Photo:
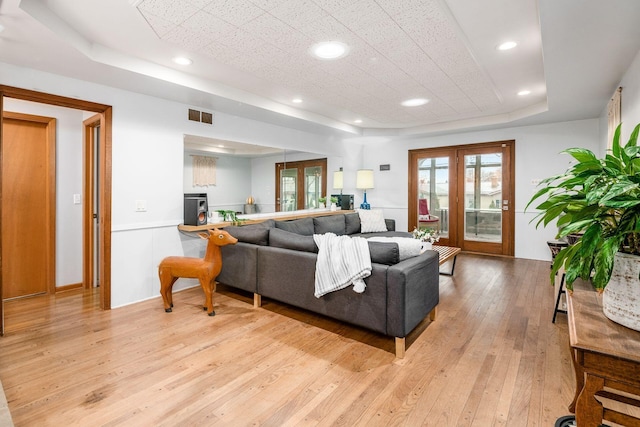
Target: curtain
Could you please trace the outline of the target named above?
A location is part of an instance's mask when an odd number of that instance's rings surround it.
[[[612,150],[612,144],[613,136],[617,127],[621,121],[621,95],[622,87],[619,87],[615,92],[608,104],[608,133],[607,148]]]
[[[216,164],[217,158],[213,157],[192,155],[193,161],[193,186],[203,186],[216,185]]]

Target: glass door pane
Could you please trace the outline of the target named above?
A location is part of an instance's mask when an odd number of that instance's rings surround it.
[[[298,171],[295,167],[290,169],[285,169],[281,170],[280,179],[280,211],[293,211],[297,210],[297,177]]]
[[[321,195],[322,188],[322,167],[318,166],[313,167],[304,167],[305,191],[305,209],[317,208],[319,203],[318,199],[323,196]]]
[[[435,158],[422,158],[418,159],[418,228],[430,228],[438,230],[442,238],[449,238],[449,157],[439,157]]]
[[[489,154],[473,154],[464,156],[464,239],[479,242],[489,242],[502,243],[502,153],[491,153]]]

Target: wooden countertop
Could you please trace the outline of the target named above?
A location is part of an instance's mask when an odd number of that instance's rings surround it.
[[[270,219],[279,220],[290,220],[311,217],[316,217],[336,215],[351,213],[356,212],[352,210],[320,211],[309,210],[311,211],[300,213],[302,212],[292,213],[291,215],[283,214],[243,220],[241,224],[244,225],[260,223]],[[197,226],[186,225],[182,224],[178,225],[178,229],[181,231],[192,232],[202,231],[217,228],[221,228],[233,225],[233,223],[229,221],[221,222]]]
[[[569,333],[571,346],[585,351],[601,353],[640,363],[640,332],[622,326],[606,318],[602,311],[602,296],[587,282],[581,283],[576,279],[573,294],[568,297]]]

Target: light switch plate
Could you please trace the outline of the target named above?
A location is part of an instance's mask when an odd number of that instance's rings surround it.
[[[73,194],[73,202],[76,206],[77,205],[81,204],[81,194]]]
[[[136,200],[135,205],[135,211],[138,212],[146,212],[147,208],[146,204],[146,200]]]

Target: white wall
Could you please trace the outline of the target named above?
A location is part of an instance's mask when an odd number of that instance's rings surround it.
[[[83,116],[81,111],[12,99],[5,99],[4,110],[9,111],[56,118],[56,229],[55,286],[61,286],[82,283],[82,204],[73,205],[73,194],[82,194],[83,186],[82,182],[83,124]],[[34,217],[39,218],[40,213],[36,212]],[[34,228],[33,233],[38,229]]]
[[[619,87],[623,88],[621,95],[621,121],[622,125],[621,132],[621,143],[625,144],[636,125],[640,124],[640,51],[639,51],[619,83],[614,90]],[[605,105],[599,118],[600,122],[600,149],[597,154],[602,157],[606,154],[608,134],[608,116],[607,105]]]
[[[232,210],[238,212],[242,212],[244,203],[251,192],[252,174],[251,159],[247,158],[220,154],[213,155],[189,151],[185,151],[184,160],[183,191],[186,193],[207,193],[209,209],[209,211],[222,210]],[[206,186],[193,186],[193,159],[192,155],[204,155],[217,158],[216,165],[216,185]]]
[[[631,65],[625,74],[619,86],[623,86],[622,95],[621,111],[622,127],[622,137],[621,141],[627,143],[630,134],[636,125],[640,123],[640,50]]]
[[[198,239],[180,234],[176,226],[183,221],[183,134],[231,140],[275,147],[322,153],[340,153],[344,150],[338,140],[322,136],[216,112],[214,126],[187,121],[187,109],[191,106],[25,68],[0,62],[0,80],[6,85],[77,98],[80,93],[82,99],[113,106],[112,166],[112,308],[159,296],[159,281],[157,277],[157,265],[162,258],[169,255],[185,255],[200,256],[205,247]],[[136,200],[145,200],[147,212],[135,212]],[[176,283],[175,289],[189,285]]]
[[[563,150],[572,147],[581,147],[597,150],[599,146],[599,119],[587,120],[455,134],[409,140],[391,139],[385,142],[371,143],[363,147],[362,167],[374,169],[375,188],[368,191],[367,198],[372,207],[384,209],[386,217],[396,219],[397,230],[408,230],[408,150],[506,140],[515,140],[515,200],[511,205],[515,205],[515,257],[548,260],[550,256],[546,241],[554,238],[556,231],[554,227],[536,230],[534,224],[528,224],[536,213],[531,209],[524,213],[524,208],[537,189],[531,182],[535,179],[542,179],[565,171],[572,157],[558,154]],[[379,171],[379,164],[390,164],[392,170],[383,172]],[[356,191],[356,206],[362,201],[362,191]]]
[[[214,127],[186,120],[186,111],[190,106],[94,84],[0,63],[0,78],[4,84],[67,96],[82,94],[82,99],[113,105],[112,280],[112,306],[116,307],[158,296],[157,265],[162,258],[169,255],[201,256],[205,246],[196,238],[179,233],[175,225],[182,222],[184,168],[183,135],[188,134],[318,153],[328,157],[329,189],[332,185],[332,172],[344,166],[345,194],[356,194],[356,205],[362,201],[362,191],[355,189],[355,171],[360,168],[374,168],[377,188],[369,191],[368,198],[373,207],[382,207],[388,217],[396,219],[399,229],[407,229],[407,162],[409,149],[474,143],[510,139],[516,139],[516,256],[537,259],[550,259],[546,240],[553,238],[556,230],[548,229],[537,230],[528,222],[535,214],[522,212],[534,189],[530,181],[564,171],[570,158],[557,155],[563,149],[575,146],[597,149],[599,141],[598,119],[534,126],[511,128],[407,140],[398,138],[363,145],[351,140],[342,142],[335,139],[216,112]],[[135,212],[136,200],[146,200],[147,212]],[[391,164],[391,170],[383,173],[378,170],[379,164]],[[175,289],[193,284],[179,281]]]

